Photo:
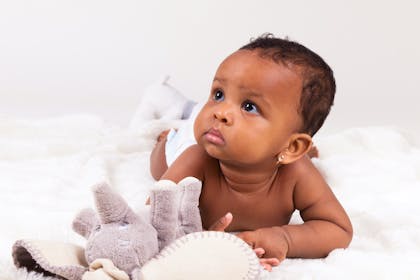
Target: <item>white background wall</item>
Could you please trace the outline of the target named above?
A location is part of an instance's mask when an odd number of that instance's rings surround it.
[[[199,100],[206,98],[214,71],[223,58],[256,36],[269,31],[278,36],[287,36],[307,46],[322,56],[335,71],[338,88],[335,105],[323,131],[332,131],[354,126],[381,125],[394,125],[415,130],[420,129],[420,102],[418,82],[420,62],[419,1],[285,1],[278,0],[256,1],[224,1],[220,0],[194,1],[153,1],[39,0],[35,1],[0,0],[0,117],[40,117],[74,113],[93,113],[125,125],[134,111],[143,88],[165,74],[170,74],[172,84],[191,98]]]

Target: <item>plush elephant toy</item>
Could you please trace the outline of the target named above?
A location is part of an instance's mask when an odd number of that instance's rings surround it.
[[[73,222],[73,229],[87,239],[85,250],[86,261],[90,265],[95,262],[94,267],[99,262],[106,274],[118,279],[140,279],[140,268],[164,247],[176,239],[186,234],[202,230],[201,220],[198,205],[201,188],[201,183],[197,178],[187,177],[177,184],[171,181],[165,180],[158,181],[151,191],[150,200],[150,220],[135,213],[120,195],[115,192],[105,183],[98,184],[93,188],[97,214],[91,209],[84,209],[76,217]],[[94,274],[104,273],[104,271],[85,272],[83,279],[98,279]],[[109,262],[114,265],[111,270],[106,267]]]
[[[254,280],[264,278],[266,274],[260,265],[258,258],[250,246],[235,235],[223,232],[203,231],[198,205],[201,188],[201,183],[197,178],[187,177],[177,184],[171,181],[163,180],[157,182],[150,195],[150,217],[136,215],[121,196],[115,192],[104,182],[93,187],[97,213],[91,209],[82,210],[73,221],[73,229],[87,239],[85,248],[69,243],[29,239],[22,239],[15,242],[12,251],[14,262],[17,267],[68,280],[126,280],[209,279],[243,279]]]

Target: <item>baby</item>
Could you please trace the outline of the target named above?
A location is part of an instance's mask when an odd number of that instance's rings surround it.
[[[229,56],[220,64],[214,77],[209,98],[195,119],[194,134],[197,144],[191,145],[168,167],[165,154],[166,133],[161,134],[151,156],[151,171],[154,179],[167,179],[177,182],[188,176],[193,176],[204,182],[199,204],[204,229],[239,232],[238,236],[253,247],[267,270],[288,257],[315,258],[326,257],[334,248],[347,248],[352,238],[352,225],[345,211],[307,154],[312,148],[312,137],[322,125],[332,106],[335,92],[335,82],[332,70],[318,55],[298,43],[265,35],[254,40]],[[290,218],[296,209],[305,223],[297,225],[289,225]]]

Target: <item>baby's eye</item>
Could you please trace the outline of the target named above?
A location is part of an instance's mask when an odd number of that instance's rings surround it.
[[[224,94],[221,90],[217,90],[214,92],[213,99],[216,101],[223,101],[224,99]]]
[[[252,102],[249,101],[245,101],[242,105],[242,109],[250,113],[257,114],[259,114],[259,110],[257,106],[258,105],[256,105]]]

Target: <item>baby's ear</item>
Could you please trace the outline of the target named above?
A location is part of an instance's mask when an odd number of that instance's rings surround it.
[[[288,164],[293,162],[299,159],[303,156],[311,149],[312,145],[312,140],[311,136],[305,133],[294,133],[290,138],[288,147],[284,150],[282,150],[278,156],[279,162],[279,163],[284,164]]]

